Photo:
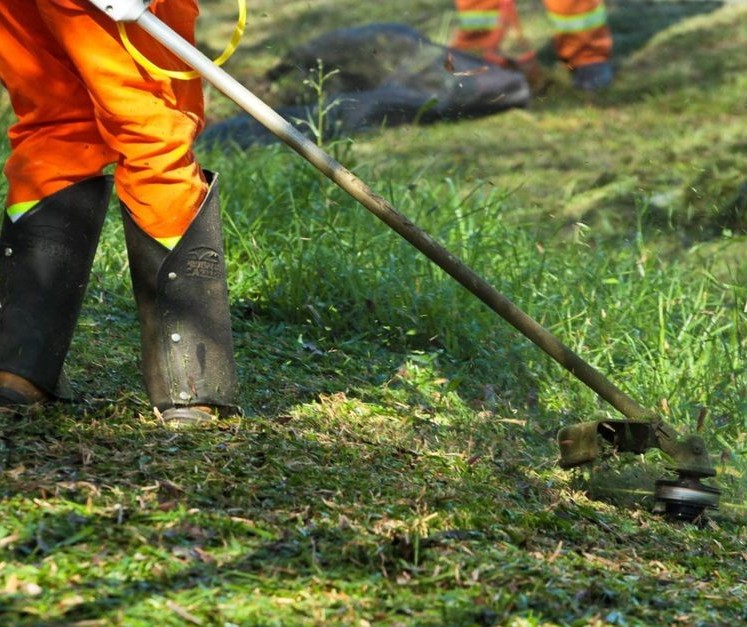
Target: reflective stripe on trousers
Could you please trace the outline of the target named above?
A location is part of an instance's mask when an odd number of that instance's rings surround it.
[[[462,30],[489,30],[495,28],[499,23],[499,15],[498,11],[460,11],[457,15],[459,26]]]
[[[563,15],[548,11],[547,14],[553,26],[554,31],[558,34],[578,33],[579,32],[605,26],[607,22],[606,8],[603,4],[590,11],[574,15]]]

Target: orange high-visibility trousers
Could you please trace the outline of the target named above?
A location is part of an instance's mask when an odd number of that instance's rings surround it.
[[[101,174],[108,165],[116,164],[114,173],[117,195],[131,212],[136,223],[152,237],[165,238],[183,235],[206,194],[207,186],[192,151],[193,141],[205,123],[201,80],[182,81],[149,74],[134,61],[122,45],[115,23],[86,0],[1,0],[0,5],[0,78],[7,89],[17,121],[9,130],[11,153],[4,167],[8,188],[7,207],[39,200],[82,179]],[[198,11],[197,0],[156,0],[150,10],[187,40],[192,42]],[[134,24],[127,29],[131,40],[154,64],[171,69],[185,69],[177,58]]]
[[[543,0],[554,31],[554,43],[557,56],[571,68],[610,60],[612,54],[613,40],[607,21],[606,10],[603,0]]]
[[[611,59],[613,39],[607,23],[604,0],[543,0],[554,31],[554,42],[557,57],[572,68]],[[457,11],[458,25],[450,45],[457,49],[479,53],[488,58],[495,53],[505,29],[511,25],[501,23],[501,13],[506,13],[505,3],[512,4],[511,0],[453,0]]]
[[[455,49],[487,55],[497,52],[503,33],[500,17],[501,0],[455,0],[457,15],[458,26],[449,45]]]

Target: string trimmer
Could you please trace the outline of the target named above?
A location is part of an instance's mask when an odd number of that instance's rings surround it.
[[[656,413],[644,407],[622,391],[556,337],[525,313],[465,264],[394,208],[388,201],[376,194],[363,182],[227,73],[149,11],[150,0],[89,0],[117,22],[134,22],[169,49],[205,79],[432,261],[623,415],[628,420],[607,420],[582,423],[562,428],[558,435],[561,468],[570,468],[590,463],[608,451],[642,453],[652,448],[661,449],[673,462],[674,477],[656,482],[654,495],[659,505],[672,517],[692,520],[702,515],[707,508],[717,509],[720,491],[701,482],[702,478],[716,476],[704,440],[696,434],[682,437]]]

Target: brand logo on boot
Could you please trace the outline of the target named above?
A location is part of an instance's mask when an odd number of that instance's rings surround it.
[[[186,272],[187,276],[207,279],[218,278],[222,277],[222,266],[219,255],[215,250],[205,247],[191,249],[186,256]]]

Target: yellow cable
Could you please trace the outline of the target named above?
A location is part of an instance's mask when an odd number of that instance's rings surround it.
[[[193,70],[181,71],[164,69],[156,65],[144,56],[132,43],[127,35],[125,22],[116,22],[123,45],[136,62],[153,75],[161,75],[180,80],[189,80],[200,77],[199,73]],[[238,19],[231,39],[221,54],[213,61],[217,65],[222,65],[235,51],[242,37],[246,23],[246,0],[238,0]]]

